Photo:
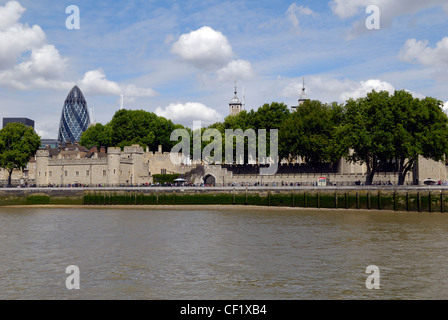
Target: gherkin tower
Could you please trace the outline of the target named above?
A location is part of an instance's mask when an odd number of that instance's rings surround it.
[[[76,85],[68,95],[63,107],[59,130],[58,140],[62,143],[70,142],[72,143],[79,142],[83,132],[87,130],[90,124],[90,119],[86,101],[80,89]]]

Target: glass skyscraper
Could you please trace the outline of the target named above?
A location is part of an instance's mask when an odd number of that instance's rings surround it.
[[[76,85],[70,92],[65,101],[62,113],[59,130],[58,140],[62,143],[70,142],[72,143],[79,142],[83,132],[86,131],[90,124],[90,119],[86,101],[80,89]]]

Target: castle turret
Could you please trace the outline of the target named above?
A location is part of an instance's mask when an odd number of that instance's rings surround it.
[[[239,114],[243,109],[243,105],[242,103],[237,96],[237,88],[235,84],[235,89],[234,93],[235,95],[234,97],[229,104],[229,112],[231,116],[233,116]]]
[[[107,173],[107,184],[110,186],[118,186],[120,182],[120,170],[121,154],[121,150],[120,148],[116,148],[110,147],[109,149],[108,147]]]
[[[36,154],[36,178],[35,176],[36,182],[36,186],[38,187],[47,186],[48,184],[48,180],[47,173],[49,161],[50,157],[49,150],[38,150]]]
[[[303,105],[306,101],[310,101],[310,100],[307,96],[305,92],[306,91],[305,86],[305,80],[303,77],[303,84],[302,89],[299,100],[298,101],[298,106],[294,106],[291,108],[296,109]]]
[[[132,168],[130,172],[131,176],[126,178],[132,185],[138,184],[140,181],[140,174],[141,174],[148,171],[144,169],[144,162],[143,158],[144,152],[143,148],[138,145],[132,145],[134,146],[129,146],[124,148],[124,155],[130,159],[132,159]]]

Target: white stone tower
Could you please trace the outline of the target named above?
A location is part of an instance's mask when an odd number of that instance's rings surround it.
[[[120,148],[116,148],[110,147],[107,151],[108,155],[107,164],[108,171],[107,169],[107,184],[112,187],[116,187],[119,186],[120,182],[121,158],[121,150]]]
[[[294,106],[291,108],[296,109],[305,103],[305,102],[310,100],[307,96],[305,92],[306,91],[305,86],[305,81],[303,77],[303,84],[302,89],[299,100],[298,101],[298,106]]]
[[[231,116],[233,116],[239,114],[243,109],[243,105],[242,103],[237,96],[237,87],[235,82],[235,89],[234,93],[235,95],[234,97],[229,104],[229,112]]]

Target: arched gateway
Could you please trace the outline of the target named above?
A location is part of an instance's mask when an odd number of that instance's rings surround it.
[[[208,186],[215,186],[216,184],[216,179],[213,175],[209,174],[205,176],[204,177],[204,184]]]

